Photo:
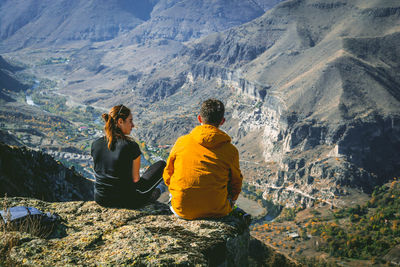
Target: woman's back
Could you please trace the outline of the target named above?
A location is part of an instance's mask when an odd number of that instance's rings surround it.
[[[94,163],[94,169],[96,178],[95,187],[95,201],[100,204],[106,206],[119,206],[132,205],[136,198],[136,187],[132,179],[132,161],[139,157],[141,153],[138,144],[132,140],[128,139],[122,139],[118,138],[114,143],[112,149],[108,148],[107,138],[103,137],[96,140],[92,143],[91,152]]]

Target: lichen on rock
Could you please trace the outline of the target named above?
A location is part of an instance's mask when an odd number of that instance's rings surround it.
[[[133,210],[101,207],[92,201],[58,202],[51,203],[29,198],[18,198],[7,198],[7,206],[32,206],[46,212],[57,213],[61,218],[61,222],[56,225],[51,235],[47,238],[40,238],[27,233],[0,231],[0,251],[4,254],[0,256],[0,262],[6,260],[18,265],[48,266],[71,265],[91,266],[96,265],[188,265],[211,266],[246,266],[248,255],[249,231],[247,226],[236,218],[229,216],[222,219],[189,221],[177,218],[171,214],[168,207],[164,204],[156,202],[139,209]],[[13,239],[12,249],[5,241]],[[4,199],[0,199],[0,203],[4,203]]]

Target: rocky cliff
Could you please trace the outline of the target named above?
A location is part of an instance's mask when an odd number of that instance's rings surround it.
[[[249,229],[235,218],[231,217],[219,220],[206,220],[186,221],[171,215],[167,206],[159,203],[151,204],[140,209],[134,210],[103,208],[93,202],[74,202],[52,203],[26,198],[10,198],[6,200],[0,198],[0,206],[6,205],[9,207],[18,205],[33,206],[43,211],[57,213],[61,218],[61,222],[57,224],[49,238],[40,238],[27,233],[0,231],[0,264],[3,262],[13,265],[51,266],[70,265],[88,266],[107,265],[123,266],[128,265],[151,266],[246,266],[248,262]]]
[[[45,153],[28,149],[25,147],[15,147],[0,143],[0,197],[6,194],[10,197],[15,196],[21,196],[32,197],[48,201],[93,200],[93,182],[87,179],[73,170],[65,167],[61,163],[56,161],[49,155]]]

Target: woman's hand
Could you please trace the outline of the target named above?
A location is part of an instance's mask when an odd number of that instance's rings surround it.
[[[133,160],[132,171],[132,178],[134,183],[137,183],[140,179],[140,174],[139,169],[140,171],[140,167],[141,161],[140,163],[141,156],[138,156],[137,158]]]

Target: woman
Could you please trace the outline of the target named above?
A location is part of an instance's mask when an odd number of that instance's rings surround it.
[[[142,205],[151,200],[155,200],[164,189],[164,185],[159,185],[162,180],[162,173],[165,166],[165,161],[159,161],[148,168],[141,178],[139,173],[141,153],[140,149],[137,143],[128,136],[134,126],[130,109],[121,104],[113,107],[109,112],[101,115],[105,122],[105,136],[98,139],[92,143],[91,152],[94,163],[95,178],[96,178],[94,189],[95,195],[95,200],[100,206],[115,207],[134,208]]]

